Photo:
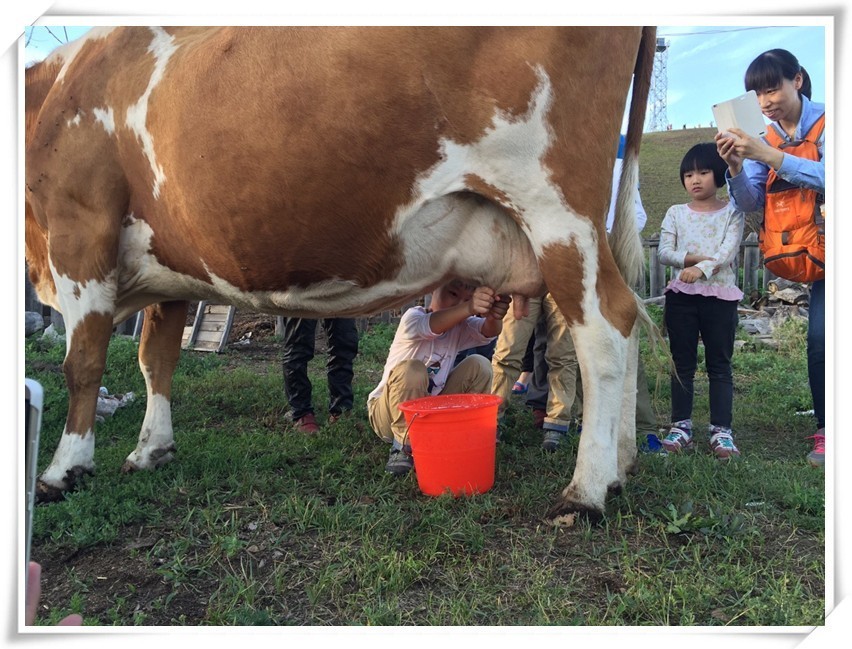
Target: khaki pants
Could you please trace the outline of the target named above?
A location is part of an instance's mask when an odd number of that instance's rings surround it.
[[[566,322],[552,296],[548,293],[543,299],[529,299],[529,315],[517,321],[510,310],[504,318],[502,332],[498,340],[492,359],[493,378],[491,392],[502,397],[504,401],[500,409],[501,415],[511,395],[511,388],[520,375],[523,357],[540,315],[544,315],[546,323],[547,343],[545,358],[549,368],[548,377],[549,392],[545,428],[567,431],[571,418],[571,410],[574,403],[579,369],[575,348]]]
[[[368,402],[368,415],[371,426],[380,438],[398,448],[408,444],[407,434],[408,428],[404,415],[398,408],[399,404],[409,400],[428,396],[428,374],[424,362],[417,360],[407,360],[392,368],[387,382],[380,396]],[[492,377],[491,366],[485,357],[474,354],[461,361],[450,373],[441,394],[489,393]]]
[[[637,370],[637,390],[636,413],[636,431],[638,435],[646,435],[649,433],[657,434],[659,431],[659,427],[653,407],[648,386],[648,382],[641,356],[640,355]]]

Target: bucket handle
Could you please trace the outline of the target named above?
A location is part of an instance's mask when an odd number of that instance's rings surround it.
[[[411,420],[406,428],[403,439],[403,446],[410,446],[409,439],[409,429],[416,419],[421,413],[415,412],[412,417]]]

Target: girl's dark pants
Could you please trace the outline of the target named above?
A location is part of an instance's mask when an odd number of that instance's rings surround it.
[[[710,421],[712,425],[730,428],[732,421],[733,386],[731,361],[738,318],[736,301],[725,301],[717,298],[669,291],[666,295],[664,323],[668,333],[671,351],[677,374],[671,378],[672,408],[672,422],[690,419],[692,415],[694,394],[694,378],[697,365],[697,350],[699,334],[704,345],[706,367],[709,381]]]

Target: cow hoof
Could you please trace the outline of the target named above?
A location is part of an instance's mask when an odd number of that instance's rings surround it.
[[[145,470],[153,470],[173,460],[176,452],[176,446],[173,444],[167,447],[151,450],[147,455],[147,462],[141,464],[131,458],[138,455],[137,453],[131,454],[124,463],[121,469],[121,473],[125,474]]]
[[[581,515],[593,524],[597,524],[601,522],[603,518],[603,512],[591,507],[586,506],[572,502],[564,497],[561,497],[548,511],[545,516],[545,520],[554,526],[563,527],[572,527]]]
[[[65,496],[66,490],[61,488],[50,485],[39,479],[36,481],[35,494],[35,502],[38,504],[44,504],[56,502],[63,500]]]
[[[607,488],[607,494],[617,496],[621,495],[623,488],[623,484],[620,480],[611,484]]]
[[[129,460],[126,460],[123,464],[121,468],[121,474],[127,474],[139,471],[140,469],[138,466]]]
[[[66,494],[75,488],[80,477],[84,475],[94,475],[94,468],[87,468],[78,466],[71,469],[67,470],[61,486],[52,485],[44,481],[40,478],[36,480],[35,497],[36,504],[50,503],[64,500]]]
[[[154,467],[158,467],[173,460],[176,452],[176,448],[174,444],[167,447],[153,450],[150,454],[150,458]]]

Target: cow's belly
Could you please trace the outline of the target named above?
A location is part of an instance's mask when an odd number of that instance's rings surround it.
[[[393,274],[370,286],[360,286],[350,280],[334,278],[302,287],[282,285],[278,290],[245,291],[222,279],[216,268],[199,259],[209,275],[203,278],[177,272],[161,263],[151,251],[152,230],[145,221],[128,218],[121,238],[117,323],[150,303],[180,299],[214,301],[257,312],[303,317],[351,316],[373,313],[402,304],[414,296],[423,295],[451,277],[461,277],[475,284],[491,286],[502,293],[536,295],[542,292],[542,280],[537,261],[528,240],[519,227],[502,209],[478,197],[462,193],[441,197],[410,208],[400,215],[395,226],[403,261]]]

